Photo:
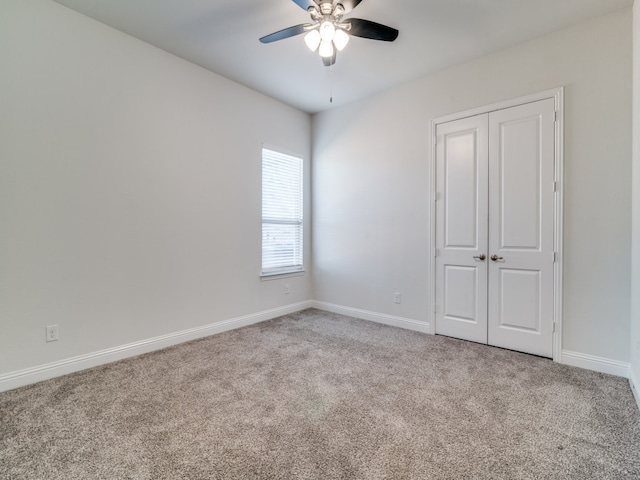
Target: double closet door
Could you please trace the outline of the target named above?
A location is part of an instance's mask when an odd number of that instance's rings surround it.
[[[554,273],[555,103],[552,98],[441,124],[436,127],[436,333],[552,358],[554,315]]]

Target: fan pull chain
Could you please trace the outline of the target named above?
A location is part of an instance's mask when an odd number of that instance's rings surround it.
[[[333,65],[334,64],[330,65],[329,75],[330,97],[330,103],[334,102],[333,101],[333,90],[332,77]]]

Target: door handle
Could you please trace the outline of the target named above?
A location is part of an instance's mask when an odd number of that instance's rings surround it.
[[[502,259],[504,258],[499,256],[495,254],[491,256],[490,259],[495,262],[500,260],[504,260]]]
[[[480,254],[479,256],[475,256],[472,258],[477,259],[481,261],[484,261],[486,259],[486,255],[484,254]]]

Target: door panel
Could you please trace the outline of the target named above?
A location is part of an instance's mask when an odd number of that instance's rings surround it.
[[[490,113],[489,118],[489,254],[498,258],[489,261],[488,298],[488,344],[548,357],[552,355],[553,300],[554,290],[553,279],[554,177],[554,118],[555,104],[553,98]]]
[[[488,230],[487,216],[488,174],[488,115],[482,115],[443,124],[437,126],[436,183],[437,192],[436,211],[436,286],[436,333],[483,343],[487,343],[487,261],[476,258],[487,252]]]
[[[444,265],[444,287],[445,298],[443,303],[444,309],[443,313],[445,318],[450,320],[475,323],[477,318],[478,270],[476,267],[469,267]]]
[[[476,154],[477,136],[477,130],[466,130],[461,132],[450,133],[444,137],[445,145],[445,161],[444,166],[445,185],[444,189],[445,223],[445,248],[478,248],[478,208],[479,204],[478,193],[478,159]]]
[[[529,333],[541,333],[541,320],[540,315],[541,311],[540,280],[540,271],[514,270],[503,268],[500,271],[500,286],[498,290],[501,294],[499,298],[500,320],[499,328],[519,330]]]
[[[539,117],[531,117],[499,124],[501,144],[498,159],[500,161],[498,185],[501,194],[498,200],[499,215],[500,249],[540,249],[540,223],[541,219],[540,204],[541,182]]]

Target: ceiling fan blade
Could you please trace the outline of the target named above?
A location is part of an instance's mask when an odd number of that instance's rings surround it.
[[[293,0],[296,4],[302,8],[302,9],[307,10],[312,7],[317,7],[318,5],[317,1],[311,0]]]
[[[337,52],[334,50],[332,57],[322,57],[323,63],[325,67],[333,66],[332,65],[336,63]]]
[[[306,32],[308,27],[313,26],[310,24],[299,24],[301,25],[292,26],[265,36],[259,39],[261,43],[269,43],[281,40],[304,33]]]
[[[352,18],[345,21],[345,23],[350,23],[351,27],[348,31],[349,34],[355,36],[369,39],[392,42],[398,37],[399,32],[397,29],[363,19]]]
[[[363,0],[342,0],[337,3],[341,3],[344,8],[344,12],[345,14],[350,12],[359,5],[362,1]]]

